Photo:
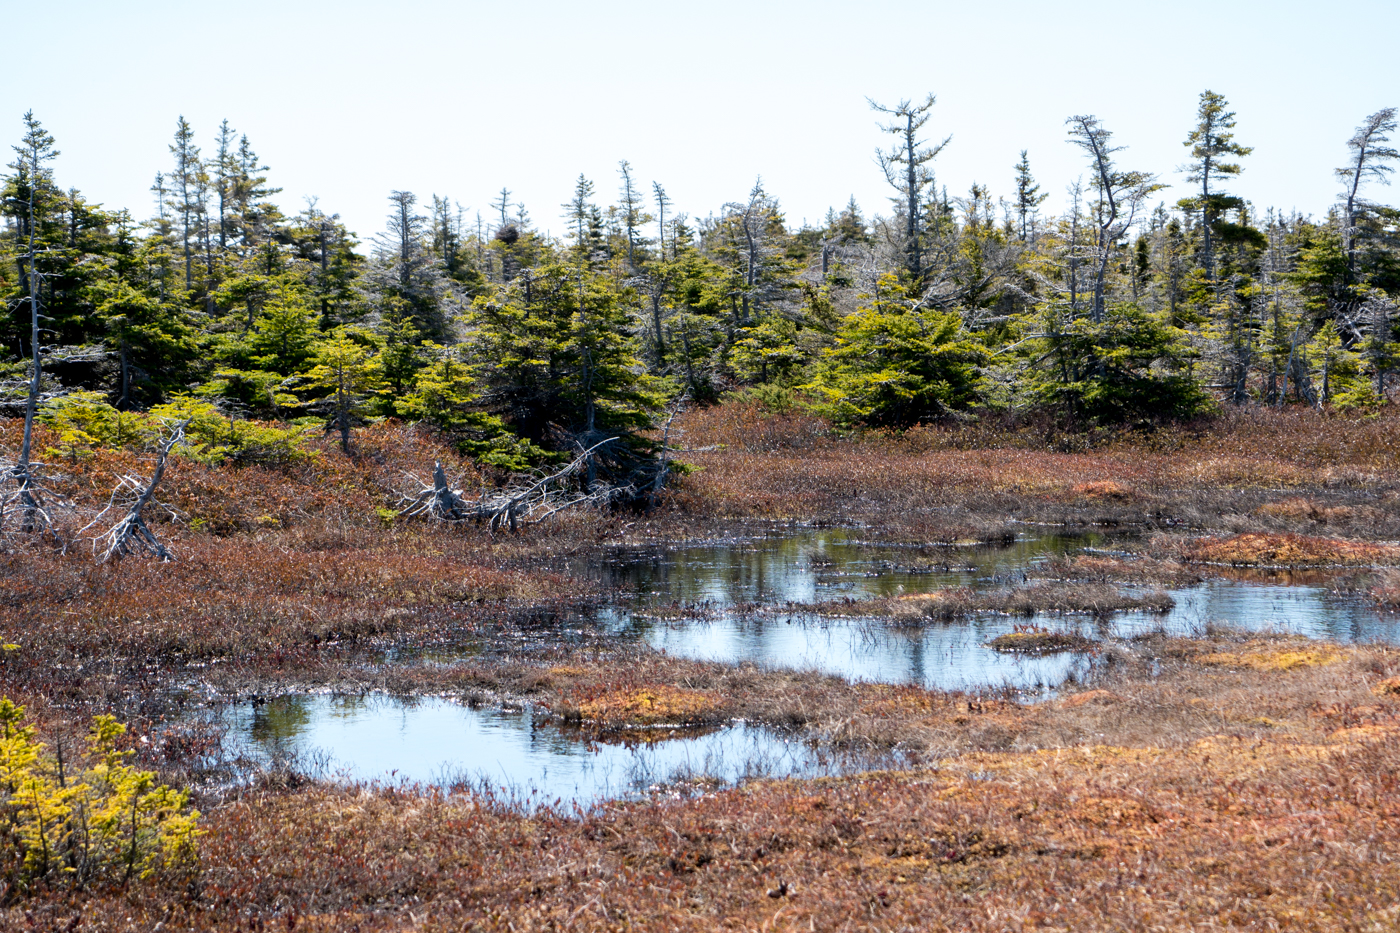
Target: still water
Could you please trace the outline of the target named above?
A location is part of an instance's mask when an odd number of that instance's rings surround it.
[[[1156,629],[1189,636],[1217,623],[1244,630],[1286,632],[1345,641],[1400,641],[1400,629],[1393,616],[1380,613],[1356,599],[1336,596],[1323,587],[1220,580],[1169,590],[1177,605],[1167,614],[1124,613],[1103,621],[1056,615],[1029,619],[984,614],[912,630],[877,619],[817,618],[799,611],[783,612],[785,604],[920,593],[954,585],[983,589],[1021,583],[1054,557],[1113,548],[1113,539],[1104,535],[1049,535],[1019,540],[1008,546],[902,548],[862,544],[846,531],[821,529],[774,537],[646,552],[623,552],[580,569],[615,591],[614,608],[605,619],[615,632],[640,638],[660,650],[690,658],[820,670],[854,679],[916,683],[945,690],[1008,687],[1029,691],[1045,690],[1086,669],[1088,658],[1073,653],[1041,657],[999,653],[985,647],[987,642],[1029,621],[1051,629],[1074,630],[1095,639],[1125,637]]]
[[[569,569],[603,584],[612,592],[611,607],[597,620],[607,631],[685,657],[824,671],[855,679],[973,690],[1012,687],[1033,698],[1088,670],[1089,655],[1070,653],[1040,657],[995,652],[986,643],[1027,620],[990,615],[910,629],[876,618],[822,618],[794,604],[918,593],[949,586],[988,588],[1022,583],[1052,557],[1114,546],[1102,535],[1030,537],[1003,547],[902,548],[866,545],[841,530],[804,530],[791,534],[664,550],[613,553],[607,560],[578,563]],[[285,696],[261,705],[244,704],[225,714],[231,748],[263,761],[286,755],[324,762],[326,775],[348,779],[490,786],[528,806],[651,793],[658,786],[700,779],[725,785],[756,777],[815,776],[898,762],[843,759],[771,730],[739,722],[719,729],[648,733],[653,741],[604,745],[577,730],[535,724],[528,712],[472,709],[445,699],[398,700],[315,696]],[[1191,635],[1216,624],[1349,641],[1400,641],[1396,618],[1315,585],[1286,585],[1226,579],[1171,590],[1176,606],[1164,615],[1124,613],[1104,621],[1063,615],[1032,620],[1052,629],[1073,629],[1098,640],[1152,630]]]
[[[727,785],[754,778],[835,775],[874,763],[840,757],[770,729],[739,723],[716,729],[639,732],[644,741],[601,743],[574,729],[534,724],[529,712],[470,708],[450,700],[432,697],[408,701],[383,698],[291,694],[257,705],[246,702],[225,713],[229,750],[264,762],[292,756],[302,768],[319,763],[326,777],[339,780],[404,781],[492,788],[499,795],[525,805],[580,802],[645,794],[661,786],[685,781]]]

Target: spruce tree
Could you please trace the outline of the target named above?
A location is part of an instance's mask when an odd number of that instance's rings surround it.
[[[1015,185],[1016,190],[1014,203],[1019,222],[1019,234],[1021,242],[1027,242],[1034,226],[1036,210],[1048,199],[1049,194],[1042,194],[1039,187],[1031,173],[1028,158],[1028,151],[1023,149],[1020,154],[1021,157],[1015,168],[1016,172]]]
[[[1225,211],[1242,207],[1243,201],[1220,190],[1218,186],[1221,176],[1239,175],[1243,168],[1238,162],[1226,161],[1230,157],[1242,157],[1250,154],[1253,149],[1234,142],[1235,113],[1226,109],[1228,104],[1224,97],[1207,89],[1201,93],[1197,115],[1198,122],[1182,145],[1190,148],[1192,159],[1182,170],[1188,172],[1187,181],[1200,184],[1200,194],[1177,202],[1183,210],[1199,212],[1201,219],[1202,243],[1202,267],[1209,282],[1215,279],[1215,269],[1212,238],[1215,225]]]
[[[394,191],[389,198],[392,208],[387,220],[385,233],[375,238],[371,260],[364,277],[366,297],[382,318],[393,303],[395,312],[407,315],[424,338],[441,341],[451,336],[456,300],[442,263],[431,251],[428,218],[415,212],[416,197],[407,191]]]

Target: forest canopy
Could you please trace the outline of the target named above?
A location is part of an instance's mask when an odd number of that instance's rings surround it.
[[[878,153],[892,196],[884,214],[849,201],[816,225],[793,226],[763,182],[702,218],[677,212],[664,187],[624,161],[604,184],[581,176],[560,212],[566,235],[548,237],[504,188],[487,216],[467,216],[451,197],[388,192],[384,230],[364,240],[316,202],[290,214],[250,140],[225,122],[204,138],[180,117],[145,212],[96,205],[52,170],[59,143],[28,113],[0,201],[0,293],[5,301],[0,406],[56,426],[73,449],[136,437],[142,412],[175,412],[209,435],[204,449],[247,459],[287,457],[287,431],[325,427],[349,449],[353,425],[391,416],[432,425],[468,456],[509,471],[605,443],[614,445],[604,468],[626,472],[652,450],[647,431],[680,399],[701,404],[740,391],[771,407],[807,406],[841,426],[890,428],[993,417],[1042,419],[1072,429],[1189,418],[1226,406],[1287,405],[1368,409],[1387,403],[1397,355],[1396,302],[1400,294],[1400,211],[1377,199],[1396,166],[1394,107],[1366,116],[1346,145],[1336,205],[1321,219],[1256,206],[1230,193],[1230,182],[1257,156],[1236,135],[1236,117],[1221,94],[1202,92],[1194,124],[1181,127],[1186,180],[1168,191],[1159,174],[1134,165],[1129,150],[1092,114],[1067,118],[1065,139],[1084,155],[1067,210],[1052,216],[1027,152],[1004,175],[953,193],[937,182],[936,99],[871,105],[891,145]]]

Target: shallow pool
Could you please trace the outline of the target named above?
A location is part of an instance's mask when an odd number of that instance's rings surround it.
[[[656,730],[638,734],[630,742],[601,742],[578,729],[536,724],[528,712],[471,708],[441,697],[411,700],[323,695],[289,695],[256,704],[247,701],[225,712],[226,750],[266,763],[279,758],[293,758],[299,767],[321,771],[328,778],[347,781],[417,782],[485,788],[523,804],[570,803],[645,794],[676,783],[729,785],[756,777],[817,776],[846,773],[877,762],[833,754],[776,731],[743,723],[707,730]]]
[[[689,658],[823,671],[854,679],[920,684],[941,689],[1015,688],[1026,691],[1045,691],[1086,670],[1090,660],[1083,654],[1032,656],[995,652],[986,643],[1027,623],[1102,639],[1129,636],[1159,629],[1174,634],[1198,634],[1215,624],[1251,631],[1279,631],[1344,641],[1400,641],[1400,623],[1357,599],[1334,595],[1323,586],[1220,580],[1169,590],[1177,605],[1167,614],[1123,613],[1097,621],[1084,616],[1047,614],[1028,619],[988,614],[912,629],[877,618],[825,618],[783,610],[784,604],[894,596],[956,586],[987,588],[1021,584],[1050,558],[1112,547],[1114,539],[1104,534],[1028,536],[1009,545],[897,547],[864,544],[844,530],[803,529],[778,537],[763,537],[659,551],[623,551],[581,569],[617,594],[602,623],[615,633],[641,639],[657,649]]]

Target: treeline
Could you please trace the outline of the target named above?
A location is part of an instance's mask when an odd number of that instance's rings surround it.
[[[1069,141],[1083,149],[1086,170],[1062,216],[1044,215],[1045,196],[1024,151],[1003,198],[980,183],[957,195],[935,182],[936,144],[926,131],[934,100],[880,108],[892,145],[879,157],[893,191],[889,216],[867,216],[853,200],[818,226],[793,227],[762,184],[703,219],[676,212],[663,187],[620,162],[614,203],[581,175],[563,213],[567,235],[548,238],[504,189],[487,216],[468,216],[449,198],[392,192],[385,230],[366,244],[317,204],[288,215],[249,141],[224,123],[204,150],[186,120],[178,120],[168,168],[155,176],[152,217],[101,207],[53,177],[56,142],[30,114],[3,189],[0,292],[5,297],[3,406],[62,426],[75,444],[102,441],[128,414],[151,409],[215,419],[226,428],[247,419],[326,424],[347,442],[353,424],[386,415],[430,423],[483,461],[514,469],[614,439],[603,468],[623,473],[650,452],[639,434],[679,397],[702,403],[739,390],[775,406],[806,405],[842,424],[897,427],[1004,412],[1050,418],[1071,428],[1193,416],[1221,405],[1383,405],[1397,358],[1396,299],[1400,292],[1400,212],[1368,197],[1394,170],[1394,108],[1370,115],[1350,140],[1337,206],[1323,219],[1258,210],[1228,190],[1251,151],[1234,138],[1235,118],[1222,96],[1206,91],[1186,139],[1189,195],[1169,202],[1156,174],[1127,168],[1110,132],[1090,115],[1067,120]]]

